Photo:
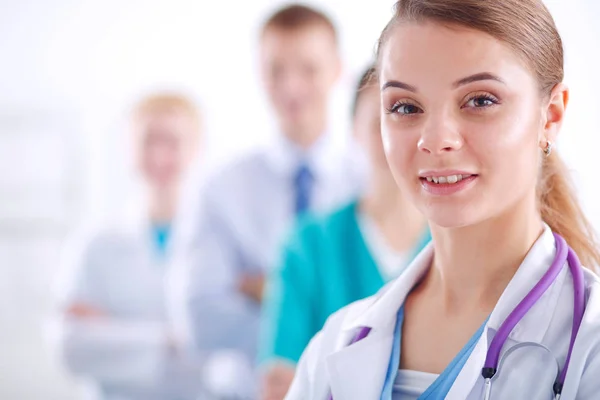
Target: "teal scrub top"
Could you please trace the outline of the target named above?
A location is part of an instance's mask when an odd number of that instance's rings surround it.
[[[327,215],[317,216],[307,215],[301,219],[284,247],[278,268],[274,269],[266,288],[260,336],[259,363],[263,364],[275,359],[288,361],[295,364],[313,336],[320,331],[328,317],[336,311],[352,302],[373,295],[384,285],[385,281],[368,249],[359,227],[357,201]],[[413,253],[414,257],[431,240],[427,231]]]

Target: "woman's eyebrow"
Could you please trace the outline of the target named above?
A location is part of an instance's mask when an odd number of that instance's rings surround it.
[[[393,88],[397,88],[402,89],[413,92],[418,92],[417,88],[413,86],[403,82],[394,80],[391,80],[384,83],[380,91],[384,91],[385,89],[393,87]]]
[[[452,84],[453,88],[457,88],[464,85],[475,82],[480,81],[491,80],[499,82],[505,85],[505,82],[499,77],[491,73],[487,72],[483,72],[468,76],[457,81]]]
[[[460,79],[453,83],[451,87],[456,88],[471,83],[479,81],[491,80],[499,82],[505,84],[504,80],[497,76],[491,73],[487,72],[482,72],[480,73],[474,74]],[[396,80],[385,81],[381,88],[381,92],[388,88],[397,88],[406,90],[412,92],[417,93],[418,91],[417,87],[414,86],[407,83]]]

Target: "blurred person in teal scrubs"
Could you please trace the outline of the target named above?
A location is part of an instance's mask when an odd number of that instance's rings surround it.
[[[353,111],[354,136],[366,151],[370,164],[367,189],[361,197],[333,212],[308,215],[300,220],[283,249],[279,267],[272,274],[267,286],[262,324],[259,361],[263,375],[261,396],[263,400],[283,400],[294,375],[295,365],[312,337],[321,329],[328,316],[349,303],[374,294],[388,281],[398,276],[430,239],[425,219],[398,189],[387,164],[380,132],[380,108],[379,91],[374,78],[373,69],[369,68],[360,79],[356,92]]]

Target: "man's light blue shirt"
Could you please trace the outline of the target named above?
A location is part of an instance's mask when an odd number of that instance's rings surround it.
[[[191,342],[201,351],[210,353],[221,350],[234,350],[244,355],[248,366],[254,365],[256,356],[260,309],[259,304],[239,292],[238,285],[241,274],[266,274],[276,261],[282,240],[295,219],[295,199],[294,176],[300,164],[307,164],[315,178],[311,192],[311,209],[324,211],[344,203],[357,195],[364,179],[364,158],[354,145],[338,146],[329,135],[325,135],[306,152],[280,137],[274,145],[245,157],[207,181],[196,208],[181,215],[180,226],[184,228],[175,235],[174,287],[175,307],[184,309],[182,325]]]

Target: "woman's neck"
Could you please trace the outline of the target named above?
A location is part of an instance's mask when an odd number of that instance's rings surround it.
[[[370,178],[370,185],[360,201],[360,209],[377,227],[390,247],[399,252],[411,250],[414,246],[416,241],[422,236],[426,226],[426,221],[423,215],[400,192],[391,174],[386,172],[374,173]]]
[[[151,222],[157,224],[171,223],[175,216],[178,202],[178,190],[175,188],[159,188],[161,189],[156,189],[151,192],[149,198],[149,213]]]
[[[449,313],[473,310],[473,306],[491,311],[533,245],[543,231],[543,224],[534,202],[526,202],[501,215],[474,226],[450,229],[432,226],[432,233],[435,248],[433,264],[423,283],[430,293],[435,293],[440,297],[444,307]]]

